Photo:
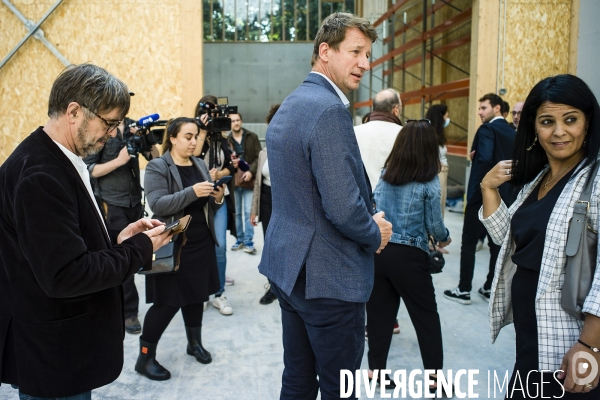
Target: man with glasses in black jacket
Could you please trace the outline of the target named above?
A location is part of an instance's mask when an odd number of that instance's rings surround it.
[[[109,234],[114,243],[119,232],[131,223],[136,221],[143,216],[144,208],[142,202],[142,190],[140,182],[139,153],[129,154],[127,146],[127,142],[136,134],[137,128],[129,126],[135,124],[133,120],[127,118],[118,125],[116,138],[111,137],[101,151],[84,159],[94,186],[94,193],[99,204],[105,215]],[[125,318],[125,329],[127,333],[136,334],[141,332],[141,325],[138,318],[139,297],[134,280],[134,275],[124,281],[123,286]],[[152,155],[148,153],[142,153],[147,160],[152,159]]]

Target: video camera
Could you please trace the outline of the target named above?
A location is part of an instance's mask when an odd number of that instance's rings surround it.
[[[152,150],[152,146],[156,144],[162,144],[167,120],[160,120],[158,114],[153,114],[142,118],[137,121],[133,121],[129,124],[129,128],[138,128],[138,131],[130,136],[126,141],[127,151],[131,157],[135,157],[140,153],[148,153]]]
[[[210,116],[206,124],[201,121],[200,116],[196,118],[201,128],[210,132],[222,132],[231,130],[231,119],[225,116],[231,114],[238,114],[238,106],[230,106],[228,103],[228,97],[218,97],[217,104],[210,103],[212,102],[199,103],[199,108],[205,111]]]

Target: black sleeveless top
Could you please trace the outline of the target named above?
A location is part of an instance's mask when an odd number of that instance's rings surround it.
[[[555,205],[566,184],[576,168],[574,168],[560,179],[555,185],[543,198],[538,200],[538,193],[541,186],[547,179],[543,179],[536,187],[515,213],[512,218],[511,223],[511,232],[516,245],[515,253],[512,256],[512,261],[520,268],[528,269],[539,273],[542,261],[545,241],[546,232],[550,216]]]

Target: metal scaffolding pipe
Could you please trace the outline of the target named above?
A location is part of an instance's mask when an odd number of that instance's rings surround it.
[[[39,28],[52,13],[62,2],[64,0],[58,0],[42,17],[29,31],[25,36],[6,57],[0,63],[0,69],[5,65],[20,48]]]

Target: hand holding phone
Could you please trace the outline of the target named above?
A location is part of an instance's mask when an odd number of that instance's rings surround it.
[[[214,182],[214,189],[217,190],[217,188],[223,185],[228,183],[232,178],[232,176],[231,175],[227,175],[218,180],[219,181]]]
[[[186,215],[180,219],[173,221],[173,222],[166,225],[162,233],[172,231],[173,234],[177,234],[182,232],[186,230],[191,220],[191,216],[190,215]]]

